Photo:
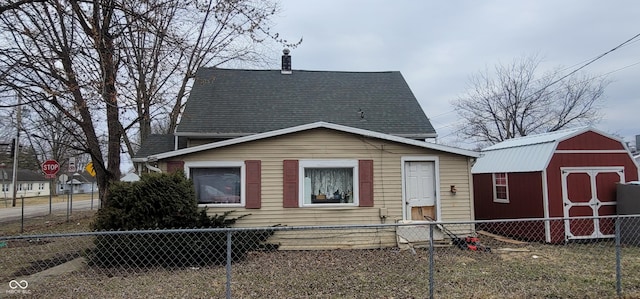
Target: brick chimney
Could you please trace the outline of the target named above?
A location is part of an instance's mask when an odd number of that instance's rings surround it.
[[[282,65],[281,74],[292,74],[291,57],[289,54],[290,53],[289,49],[285,49],[283,50],[282,61]]]

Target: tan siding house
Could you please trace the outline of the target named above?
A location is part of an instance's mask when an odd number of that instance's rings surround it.
[[[409,221],[424,221],[426,216],[443,221],[466,221],[473,220],[472,180],[469,174],[471,162],[475,157],[475,152],[446,147],[440,145],[326,123],[316,123],[307,125],[225,141],[197,146],[154,156],[161,171],[183,170],[187,176],[191,176],[195,168],[214,166],[241,166],[241,181],[246,181],[255,174],[249,174],[244,161],[260,161],[258,198],[249,198],[250,188],[244,184],[239,202],[226,204],[200,204],[213,214],[233,210],[235,215],[252,214],[238,221],[238,226],[250,227],[275,225],[296,226],[368,225]],[[306,163],[335,163],[346,168],[358,168],[358,161],[370,161],[372,166],[372,193],[369,199],[364,199],[366,191],[359,187],[357,175],[354,174],[353,190],[337,190],[338,194],[352,193],[351,200],[319,199],[324,190],[312,191],[311,199],[305,197],[305,174],[299,174],[295,189],[299,191],[289,206],[285,201],[285,161],[298,161],[300,173],[304,172]],[[353,232],[336,231],[310,232],[306,231],[284,232],[278,234],[270,241],[280,243],[282,249],[317,248],[350,248],[395,246],[397,241],[394,229],[368,230]],[[420,191],[423,183],[429,185],[427,199],[413,198],[416,190]],[[427,166],[420,172],[417,181],[409,168]],[[312,235],[323,234],[322,238]],[[353,172],[363,172],[359,169]]]
[[[235,226],[254,227],[281,225],[290,227],[311,226],[331,226],[333,230],[281,230],[269,240],[285,249],[377,248],[424,241],[430,238],[425,223],[429,221],[468,221],[474,219],[470,166],[479,153],[424,141],[436,138],[437,133],[400,72],[394,71],[372,72],[349,72],[294,70],[283,64],[283,70],[249,70],[210,68],[199,69],[179,124],[172,135],[149,135],[132,159],[140,172],[149,171],[169,172],[181,170],[193,181],[198,204],[212,214],[233,211],[235,215],[251,214],[237,222]],[[340,225],[360,225],[358,229],[336,229]],[[282,60],[290,59],[288,50]],[[440,231],[434,238],[444,238]],[[382,226],[398,223],[403,225]]]

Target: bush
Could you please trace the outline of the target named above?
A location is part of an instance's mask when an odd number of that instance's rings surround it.
[[[192,182],[184,177],[183,172],[168,174],[144,174],[139,182],[118,182],[113,184],[109,191],[109,196],[106,202],[98,212],[96,220],[92,225],[94,230],[115,232],[98,236],[94,241],[96,246],[89,256],[90,264],[104,267],[115,266],[127,266],[146,267],[157,266],[168,267],[201,266],[212,264],[223,264],[226,260],[226,243],[227,233],[223,231],[209,231],[196,230],[192,228],[223,228],[230,227],[238,220],[250,214],[232,218],[227,217],[234,211],[228,211],[220,215],[208,216],[206,209],[198,210]],[[264,243],[274,232],[267,230],[233,232],[232,257],[234,261],[244,258],[248,251],[264,248]],[[180,228],[191,228],[187,231],[167,232],[162,230]],[[152,232],[122,232],[132,230],[155,230]]]
[[[160,174],[156,173],[143,175],[139,182],[116,182],[110,187],[107,200],[97,214],[97,218],[93,225],[94,230],[123,230],[146,229],[189,228],[198,227],[199,215],[197,205],[194,200],[195,194],[191,181],[186,179],[182,172],[167,174]]]

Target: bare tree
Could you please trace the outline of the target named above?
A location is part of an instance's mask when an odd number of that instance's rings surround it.
[[[162,115],[168,115],[170,130],[174,130],[196,69],[204,65],[215,65],[236,59],[255,59],[254,46],[267,39],[286,43],[269,33],[268,20],[278,9],[269,0],[224,0],[220,1],[184,0],[131,1],[125,0],[21,0],[0,5],[0,107],[10,107],[18,104],[5,94],[12,92],[21,94],[22,104],[37,107],[47,119],[62,126],[55,129],[70,136],[67,146],[90,155],[94,165],[100,196],[104,200],[110,182],[119,179],[122,141],[132,150],[126,131],[137,128],[143,138],[151,132],[151,124],[156,117],[163,123]],[[37,136],[54,139],[59,137],[41,134]],[[59,117],[50,117],[45,114],[49,111]]]
[[[287,47],[295,47],[299,43],[288,43],[269,31],[270,18],[278,12],[278,6],[270,0],[248,1],[169,1],[166,5],[149,8],[145,19],[126,17],[127,31],[119,41],[125,66],[123,74],[123,90],[136,91],[123,94],[131,105],[131,119],[124,123],[124,129],[130,133],[124,136],[130,153],[135,146],[130,140],[136,140],[141,143],[151,133],[153,128],[164,127],[165,131],[153,133],[172,133],[176,127],[196,71],[203,66],[217,66],[230,61],[243,61],[251,63],[259,63],[263,58],[257,47],[266,41],[276,42]],[[132,1],[126,3],[133,8],[146,4]]]
[[[84,146],[82,130],[75,124],[61,114],[46,101],[32,103],[29,107],[31,111],[28,117],[23,117],[21,129],[24,142],[29,144],[35,151],[37,161],[39,165],[49,159],[54,159],[60,163],[62,169],[66,169],[69,158],[74,157],[78,160],[82,160],[82,154],[86,152]]]
[[[37,2],[43,2],[46,0],[19,0],[11,1],[13,0],[8,0],[4,3],[0,5],[0,14],[8,10],[16,9],[23,5],[32,3]]]
[[[26,105],[45,102],[82,131],[82,150],[90,155],[96,166],[97,180],[102,196],[107,191],[108,183],[120,177],[120,143],[122,134],[119,122],[120,108],[117,95],[116,84],[119,59],[118,52],[115,46],[115,40],[124,28],[120,20],[124,14],[143,15],[144,12],[123,11],[115,1],[99,0],[88,2],[56,0],[48,1],[33,1],[5,11],[0,16],[0,26],[3,32],[2,38],[3,42],[0,61],[7,65],[17,65],[2,83],[22,95]]]
[[[541,60],[536,55],[513,61],[510,65],[497,65],[493,74],[488,71],[481,72],[471,78],[469,90],[460,98],[452,103],[463,122],[458,129],[460,137],[473,140],[483,145],[492,144],[508,139],[538,133],[555,131],[577,125],[591,125],[601,118],[598,107],[605,89],[609,82],[600,76],[576,75],[560,80],[560,69],[537,77],[537,71]]]

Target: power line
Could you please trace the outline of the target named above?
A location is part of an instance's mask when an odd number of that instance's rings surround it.
[[[638,42],[637,38],[640,37],[640,32],[624,42],[605,52],[589,60],[585,60],[586,62],[584,64],[563,76],[556,80],[550,83],[533,93],[534,94],[538,93],[559,82],[576,73],[591,64],[605,56],[615,51],[632,43]],[[621,70],[635,66],[640,64],[640,61],[632,64],[616,69],[599,76],[597,77],[602,77]],[[443,139],[455,134],[459,133],[463,129],[458,129],[452,131],[447,134],[442,136],[438,136],[439,139]],[[458,125],[462,120],[459,120],[440,127],[437,129],[442,129]],[[446,112],[437,115],[429,119],[431,120],[435,118],[440,117],[455,111],[455,108]],[[570,68],[574,66],[572,66],[562,69],[565,70]],[[575,66],[580,64],[580,63],[573,65]]]
[[[616,72],[621,71],[625,69],[639,65],[640,65],[640,61],[633,63],[608,72],[603,74],[597,77],[603,77]],[[439,136],[438,135],[438,139],[443,139],[451,137],[453,135],[458,135],[456,134],[460,132],[465,128],[461,128],[453,130],[445,135]],[[437,128],[437,130],[455,126],[463,122],[465,120],[458,120],[442,126]],[[440,115],[446,114],[451,112],[450,110],[449,112],[441,114]],[[581,82],[579,82],[575,84],[579,84]]]
[[[550,83],[533,93],[534,94],[538,93],[555,84],[576,73],[582,69],[598,60],[607,55],[619,49],[632,43],[640,42],[640,40],[634,40],[639,37],[640,37],[640,33],[627,40],[613,48],[589,60],[584,61],[562,69],[562,71],[566,70],[585,62],[582,66],[579,67],[558,79]],[[601,77],[633,66],[640,64],[640,62],[638,62],[610,72],[606,73],[604,75],[598,76]],[[430,118],[430,120],[446,115],[455,111],[455,108],[446,112],[437,115]],[[447,125],[441,128],[451,126]],[[542,79],[537,80],[543,80]]]
[[[606,73],[600,76],[606,76],[613,73],[629,68],[638,65],[640,65],[640,61],[637,62],[623,67],[622,67]]]
[[[554,81],[541,88],[537,91],[532,94],[534,94],[538,93],[555,84],[574,74],[587,66],[607,55],[621,48],[630,43],[635,39],[639,37],[640,37],[640,33],[639,33],[634,36],[620,44],[608,51],[601,54],[574,70]]]
[[[439,114],[430,118],[430,120],[446,115],[455,111],[455,109],[451,110],[450,110],[446,112]]]

